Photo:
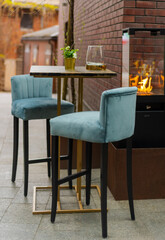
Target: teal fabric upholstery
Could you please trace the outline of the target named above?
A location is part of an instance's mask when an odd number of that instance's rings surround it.
[[[90,142],[105,143],[117,141],[128,138],[133,135],[134,131],[135,119],[136,99],[137,87],[127,87],[125,88],[121,88],[104,91],[102,94],[100,106],[100,111],[95,111],[72,113],[65,116],[61,116],[54,118],[50,120],[51,135],[60,136],[70,138],[77,139]]]
[[[16,75],[11,78],[12,94],[12,101],[14,101],[20,99],[36,98],[41,97],[52,97],[52,87],[53,81],[52,83],[52,78],[34,78],[33,76],[27,75]]]
[[[13,115],[24,120],[41,119],[49,119],[57,116],[57,99],[42,97],[38,98],[34,98],[15,100],[12,104],[12,115]],[[61,101],[61,114],[65,114],[69,113],[74,112],[74,108],[73,104],[66,101]]]
[[[57,99],[53,98],[52,97],[52,78],[35,78],[31,76],[27,75],[18,75],[20,76],[15,76],[11,78],[12,92],[12,108],[11,112],[15,117],[20,118],[24,120],[41,119],[49,119],[57,116]],[[61,114],[65,114],[74,112],[74,106],[73,104],[66,101],[61,101]]]
[[[133,135],[134,132],[135,120],[136,98],[137,88],[135,87],[131,87],[127,88],[123,88],[113,89],[108,91],[104,91],[102,95],[100,107],[100,124],[105,130],[105,135],[104,142],[108,143],[109,142],[118,141],[122,139],[128,138]]]

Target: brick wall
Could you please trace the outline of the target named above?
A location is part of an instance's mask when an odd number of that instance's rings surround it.
[[[144,1],[132,0],[95,0],[91,1],[85,0],[83,1],[79,0],[75,0],[75,41],[76,47],[80,49],[78,55],[82,58],[77,60],[77,65],[85,65],[85,61],[87,48],[88,45],[103,45],[104,49],[104,58],[107,68],[117,72],[117,77],[106,80],[100,79],[92,79],[84,81],[84,101],[86,108],[94,110],[99,110],[100,96],[103,90],[116,87],[120,87],[121,83],[122,45],[121,36],[122,38],[122,29],[129,27],[165,27],[165,1],[163,0]]]
[[[84,81],[84,102],[87,108],[95,110],[98,110],[100,101],[100,95],[104,90],[120,86],[121,82],[121,41],[123,14],[124,0],[115,0],[110,1],[100,0],[94,0],[89,2],[88,0],[80,1],[82,0],[75,0],[75,39],[76,47],[80,49],[77,55],[81,57],[81,59],[76,61],[78,65],[85,65],[86,54],[88,45],[103,45],[104,53],[104,60],[107,66],[107,68],[117,72],[117,77],[109,79],[89,79]]]
[[[138,0],[134,1],[130,0],[125,0],[124,3],[124,11],[123,26],[124,28],[131,27],[148,27],[155,28],[153,27],[160,28],[164,28],[165,26],[165,1],[163,0],[142,1]]]

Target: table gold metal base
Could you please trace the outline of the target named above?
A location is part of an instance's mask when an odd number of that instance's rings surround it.
[[[57,203],[57,213],[86,213],[101,212],[101,210],[100,208],[94,209],[84,209],[81,201],[79,201],[79,197],[77,191],[77,187],[75,184],[72,189],[76,191],[76,192],[78,204],[79,205],[79,209],[61,209],[61,205],[59,200]],[[53,188],[50,186],[36,186],[34,187],[33,196],[33,209],[32,213],[35,214],[50,214],[51,212],[51,210],[36,210],[36,200],[37,190],[44,190]],[[101,194],[100,189],[98,185],[91,185],[91,189],[96,189],[100,198]],[[69,187],[67,186],[60,186],[60,190],[63,189],[69,189]],[[84,185],[82,185],[81,188],[84,189],[87,187]]]
[[[85,67],[78,67],[73,71],[65,70],[66,69],[62,66],[31,66],[30,73],[30,75],[37,77],[54,77],[57,79],[58,83],[58,87],[57,108],[57,115],[59,116],[61,113],[61,78],[67,79],[70,78],[78,78],[78,110],[79,112],[83,110],[83,78],[109,78],[113,76],[116,76],[116,73],[109,70],[107,70],[109,69],[96,71],[88,70],[87,71]],[[79,204],[79,209],[69,210],[62,210],[60,204],[60,189],[65,188],[67,187],[60,186],[58,192],[58,208],[57,213],[64,213],[85,212],[99,212],[102,210],[98,209],[83,209],[82,203],[81,200],[81,188],[85,188],[85,186],[81,186],[81,180],[80,176],[77,180],[77,186],[73,186],[77,194],[77,200]],[[80,172],[82,168],[82,141],[78,140],[77,147],[77,172]],[[36,191],[40,189],[49,189],[52,187],[35,187],[34,190],[33,212],[33,214],[40,214],[49,213],[52,211],[48,210],[42,211],[38,211],[35,209],[36,205]],[[100,190],[98,186],[93,184],[92,188],[96,188],[100,196]],[[58,166],[59,166],[58,173],[60,179],[60,156]],[[59,157],[60,155],[60,143],[59,145]]]

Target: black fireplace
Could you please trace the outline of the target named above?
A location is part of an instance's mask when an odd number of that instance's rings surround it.
[[[165,86],[164,82],[165,70],[165,29],[145,28],[130,28],[123,30],[122,43],[122,86],[136,86],[138,89],[137,97],[136,120],[135,132],[133,140],[133,148],[154,148],[165,147]],[[118,147],[124,147],[125,143],[121,142],[117,143]]]

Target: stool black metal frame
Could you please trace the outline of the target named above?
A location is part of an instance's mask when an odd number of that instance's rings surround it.
[[[24,196],[27,196],[28,190],[28,182],[29,164],[39,163],[43,162],[47,162],[48,173],[48,177],[50,177],[51,173],[50,172],[50,164],[51,160],[50,151],[50,128],[49,119],[46,119],[46,125],[47,145],[47,156],[48,157],[39,159],[29,160],[29,129],[28,124],[29,126],[29,121],[27,120],[23,120],[23,138],[24,158]],[[19,118],[18,118],[14,116],[14,120],[13,123],[14,127],[13,134],[13,143],[14,141],[13,148],[13,158],[12,175],[12,179],[11,177],[12,182],[15,182],[16,176],[18,158],[18,154],[19,136]],[[68,160],[68,175],[71,175],[72,171],[72,152],[73,140],[69,138],[68,155],[59,156],[61,160]],[[72,181],[69,181],[69,188],[72,188]]]
[[[58,137],[56,136],[52,136],[52,201],[51,218],[51,222],[54,223],[56,215],[57,208],[58,192],[58,186],[66,182],[82,176],[86,174],[86,204],[89,205],[90,203],[90,196],[91,176],[91,172],[92,150],[92,143],[86,142],[86,170],[68,176],[62,179],[58,179]],[[108,143],[103,143],[102,145],[101,160],[101,209],[102,231],[102,237],[105,238],[107,237],[107,172],[108,150]],[[131,137],[127,139],[127,183],[128,195],[129,205],[131,217],[132,220],[135,220],[134,207],[133,201],[132,180],[132,139]]]

